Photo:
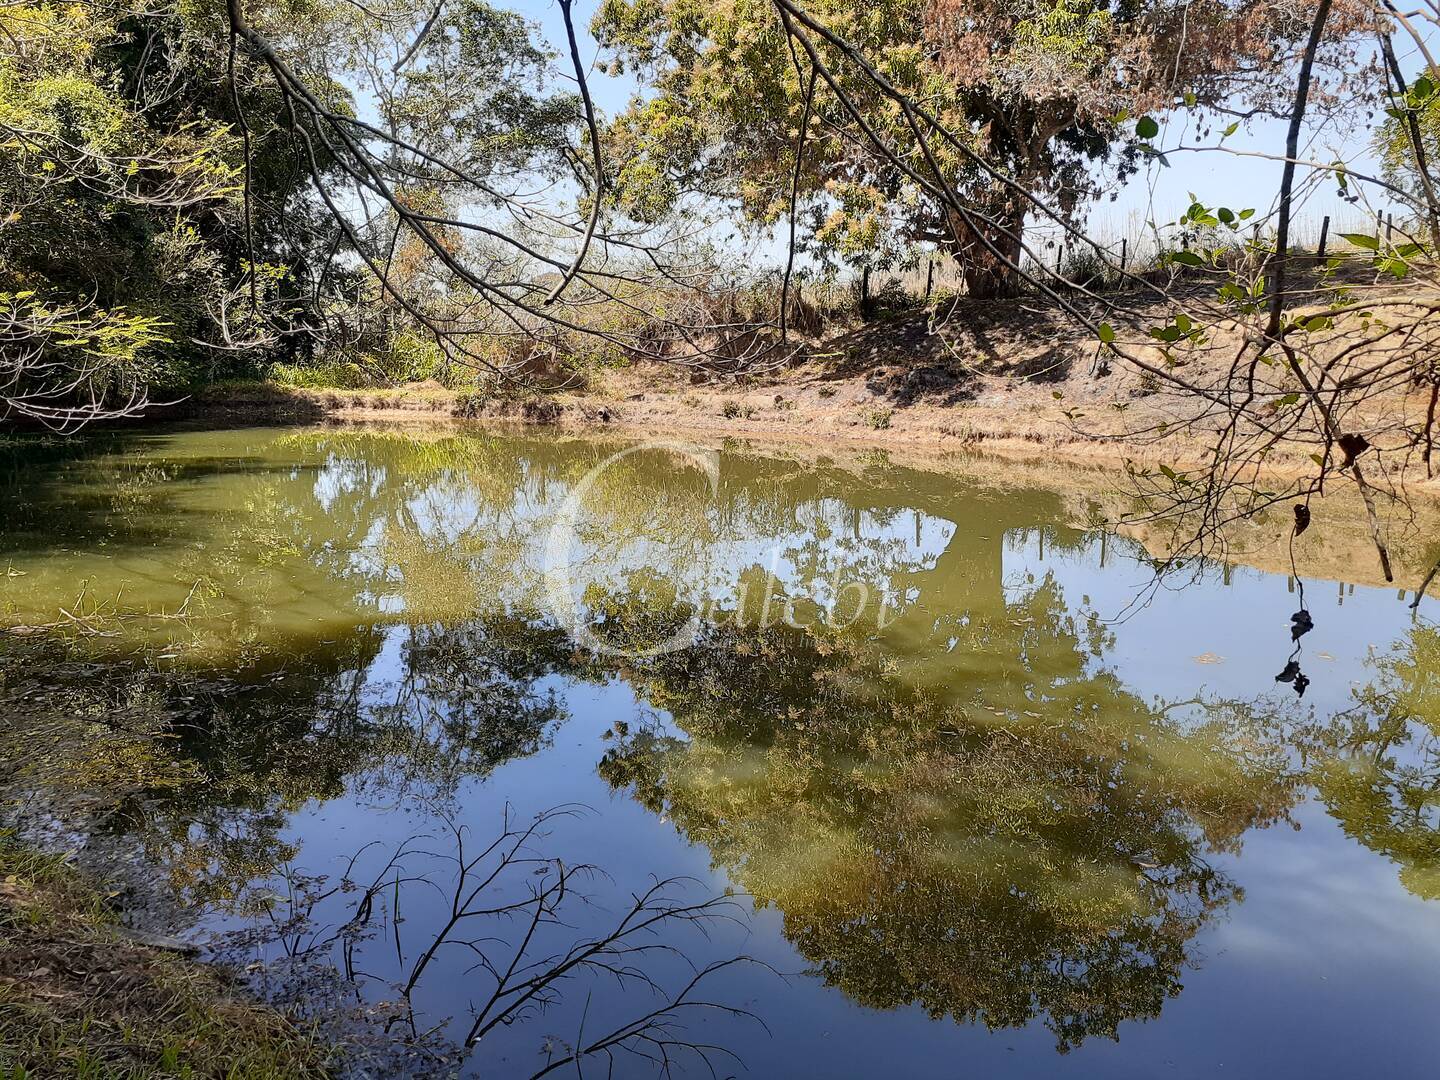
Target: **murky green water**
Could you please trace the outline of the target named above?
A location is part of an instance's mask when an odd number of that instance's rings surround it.
[[[0,607],[9,626],[57,625],[71,643],[61,658],[36,633],[1,636],[10,783],[64,790],[142,847],[160,875],[227,939],[273,993],[380,1009],[372,1042],[472,1045],[464,1070],[526,1077],[582,1048],[588,1069],[653,1076],[656,1058],[766,1077],[1431,1075],[1440,1049],[1440,754],[1440,634],[1389,591],[1304,582],[1315,630],[1291,643],[1297,583],[1246,569],[1210,574],[1117,620],[1151,578],[1133,543],[1076,528],[1085,500],[1074,494],[866,463],[798,462],[747,452],[512,436],[329,430],[246,430],[135,435],[6,447],[0,469]],[[1309,686],[1274,679],[1294,658]],[[419,1052],[389,1073],[439,1065]]]

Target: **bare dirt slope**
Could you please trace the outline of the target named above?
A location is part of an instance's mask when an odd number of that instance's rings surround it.
[[[390,418],[443,415],[589,427],[702,432],[943,449],[978,449],[1011,457],[1117,464],[1132,458],[1181,466],[1201,462],[1218,421],[1186,426],[1195,402],[1120,361],[1103,357],[1100,347],[1065,314],[1025,301],[959,303],[932,316],[922,311],[891,315],[793,351],[786,362],[738,376],[685,363],[643,363],[591,372],[584,384],[524,395],[456,394],[434,383],[371,391],[301,391],[263,385],[208,391],[192,408],[242,415],[308,418],[366,415]],[[1366,404],[1378,426],[1419,428],[1429,391],[1416,385],[1390,391]],[[1179,369],[1196,382],[1217,378],[1239,348],[1238,331],[1232,329],[1179,356]],[[1280,446],[1268,461],[1277,472],[1309,468],[1314,445]],[[1169,433],[1159,441],[1134,437],[1163,423]],[[1141,340],[1147,312],[1137,307],[1131,332]],[[1158,346],[1141,345],[1138,354],[1162,364]],[[1411,474],[1406,482],[1424,484],[1426,476]]]

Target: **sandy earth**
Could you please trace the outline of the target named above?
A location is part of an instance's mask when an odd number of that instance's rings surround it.
[[[493,396],[449,392],[435,382],[382,390],[289,390],[265,384],[205,390],[191,410],[321,419],[364,415],[397,419],[419,414],[548,423],[570,428],[607,427],[854,442],[884,447],[915,446],[939,450],[978,449],[1011,457],[1117,464],[1132,456],[1182,467],[1200,462],[1221,421],[1218,417],[1187,427],[1196,399],[1104,351],[1101,345],[1067,313],[1028,300],[958,302],[936,310],[895,313],[765,355],[786,358],[783,366],[741,373],[717,371],[713,356],[703,368],[683,358],[593,370],[547,392]],[[1175,303],[1213,311],[1213,289],[1196,285],[1162,303],[1123,296],[1124,313],[1091,303],[1094,320],[1114,320],[1126,353],[1158,368],[1167,368],[1194,385],[1217,385],[1243,345],[1246,325],[1215,314],[1202,342],[1170,347],[1169,361],[1147,330],[1169,319]],[[1428,387],[1378,397],[1354,422],[1371,435],[1402,420],[1417,430],[1426,412]],[[1392,285],[1365,291],[1378,322],[1416,320],[1415,309],[1391,306],[1413,299]],[[1404,337],[1405,357],[1440,350],[1440,319],[1424,321]],[[1280,446],[1268,466],[1281,470],[1309,469],[1313,446]],[[1334,350],[1377,333],[1346,322],[1326,334]],[[1134,437],[1164,420],[1165,437],[1152,444]],[[1282,369],[1261,370],[1265,378],[1283,385]],[[1333,293],[1296,294],[1319,302]],[[1367,347],[1365,364],[1381,355]],[[1323,355],[1327,337],[1315,339]]]

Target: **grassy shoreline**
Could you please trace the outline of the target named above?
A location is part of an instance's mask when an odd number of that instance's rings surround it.
[[[851,415],[838,415],[834,409],[817,410],[775,393],[775,386],[725,389],[716,387],[626,395],[605,392],[565,393],[529,397],[476,399],[472,394],[429,386],[363,390],[293,388],[274,383],[248,383],[205,389],[171,409],[151,411],[146,420],[199,419],[232,422],[377,422],[407,424],[482,421],[553,427],[568,431],[645,432],[733,437],[782,443],[845,443],[855,447],[937,454],[974,453],[1021,461],[1058,461],[1099,468],[1120,466],[1135,457],[1135,447],[1119,437],[1079,435],[1057,410],[1006,409],[990,405],[960,405],[942,409],[913,407],[858,409]],[[1266,464],[1276,476],[1294,476],[1314,467],[1308,447],[1276,452]],[[1166,461],[1193,467],[1206,457],[1202,441],[1175,437],[1165,444]],[[1420,480],[1414,490],[1440,496],[1440,480]]]
[[[217,1077],[252,1080],[329,1076],[329,1051],[275,1010],[248,999],[219,970],[191,958],[183,947],[126,930],[111,907],[105,891],[60,856],[38,850],[0,831],[0,1074],[10,1080],[38,1077]]]

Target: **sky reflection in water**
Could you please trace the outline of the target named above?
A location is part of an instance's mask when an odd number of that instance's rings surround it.
[[[568,494],[624,444],[511,436],[269,429],[128,436],[71,447],[10,451],[0,534],[13,575],[0,582],[10,622],[46,622],[83,587],[96,610],[156,615],[187,604],[188,620],[135,617],[82,646],[109,658],[144,650],[141,680],[180,735],[173,752],[194,780],[130,793],[122,815],[179,889],[209,905],[213,927],[251,927],[257,898],[398,877],[402,919],[395,948],[395,889],[376,889],[361,925],[334,941],[367,893],[337,891],[255,952],[270,959],[297,945],[355,972],[367,1001],[391,1000],[449,920],[454,828],[478,855],[502,826],[566,804],[585,808],[554,820],[476,905],[514,909],[455,929],[414,981],[406,1023],[461,1042],[525,934],[533,896],[576,871],[560,925],[543,921],[517,970],[603,938],[653,880],[690,876],[664,895],[691,904],[733,888],[747,899],[719,920],[661,919],[655,939],[702,968],[742,953],[764,963],[716,970],[702,997],[763,1019],[697,1008],[674,1037],[732,1049],[756,1076],[982,1075],[1331,1075],[1427,1072],[1440,1044],[1432,1016],[1440,968],[1440,851],[1432,740],[1440,724],[1436,634],[1387,591],[1307,581],[1306,697],[1273,680],[1290,656],[1294,584],[1253,570],[1218,572],[1114,622],[1150,574],[1133,543],[1072,528],[1085,509],[1076,494],[867,463],[803,463],[734,450],[715,457],[716,475],[672,448],[625,455],[589,485],[565,548],[570,603],[617,656],[582,650],[556,610],[545,559]],[[524,1077],[573,1045],[663,1004],[641,980],[579,969],[484,1035],[469,1066]],[[679,955],[646,951],[622,957],[671,994],[690,977]],[[703,611],[692,647],[650,656],[647,651]],[[642,1059],[621,1054],[618,1075],[648,1075]]]

